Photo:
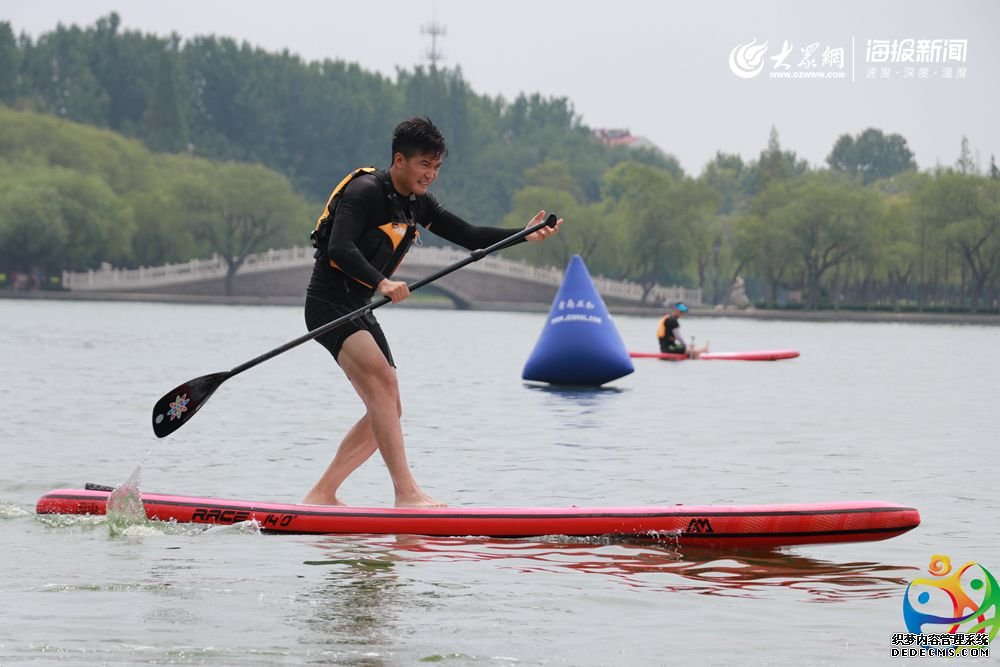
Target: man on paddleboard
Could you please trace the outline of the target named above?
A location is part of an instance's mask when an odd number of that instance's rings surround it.
[[[366,305],[376,293],[398,304],[411,294],[407,283],[390,279],[412,243],[419,242],[418,225],[468,250],[483,249],[522,230],[472,226],[443,207],[427,190],[437,177],[447,150],[444,138],[428,119],[414,118],[397,125],[393,135],[391,165],[387,170],[359,169],[344,179],[331,196],[315,231],[316,261],[306,295],[305,318],[310,331]],[[396,507],[444,506],[422,491],[413,477],[406,458],[400,418],[402,411],[396,369],[386,337],[371,310],[315,339],[332,354],[366,407],[365,415],[349,430],[324,474],[303,499],[303,504],[340,505],[337,490],[347,477],[378,449],[393,481]],[[543,227],[524,238],[538,242],[557,232],[561,219],[552,227]],[[527,225],[536,225],[546,218],[542,210]]]
[[[685,354],[690,358],[697,358],[703,353],[708,351],[708,345],[702,348],[688,347],[680,332],[680,324],[679,319],[690,310],[683,302],[676,302],[669,311],[659,322],[657,333],[661,353],[680,354]]]

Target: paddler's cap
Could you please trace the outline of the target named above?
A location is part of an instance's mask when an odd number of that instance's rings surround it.
[[[688,312],[689,308],[682,302],[677,302],[673,306],[675,310],[684,313]]]

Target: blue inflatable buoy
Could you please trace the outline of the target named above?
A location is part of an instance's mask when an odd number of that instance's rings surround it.
[[[624,376],[635,370],[623,341],[580,256],[574,254],[567,267],[562,284],[554,300],[544,327],[538,341],[523,370],[522,379],[560,385],[598,386]]]

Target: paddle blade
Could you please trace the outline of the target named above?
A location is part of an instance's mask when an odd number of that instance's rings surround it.
[[[224,381],[231,376],[231,372],[220,372],[196,378],[176,387],[158,400],[154,406],[152,414],[152,423],[155,436],[162,438],[174,432],[186,423],[201,407]]]

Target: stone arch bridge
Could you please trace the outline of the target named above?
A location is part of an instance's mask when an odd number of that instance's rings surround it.
[[[563,269],[534,267],[524,262],[491,255],[437,280],[421,291],[433,290],[450,298],[458,309],[483,309],[550,305],[563,279]],[[225,296],[226,264],[217,256],[210,259],[134,269],[116,269],[106,265],[100,269],[83,272],[64,272],[63,286],[73,291],[206,296]],[[299,246],[280,250],[273,250],[249,256],[235,276],[233,297],[303,297],[314,261],[312,247]],[[644,301],[642,285],[593,276],[595,287],[609,306],[657,306],[663,303],[682,300],[693,305],[701,305],[701,291],[677,287],[654,286]],[[447,247],[413,247],[393,277],[410,283],[469,257],[468,251]]]

